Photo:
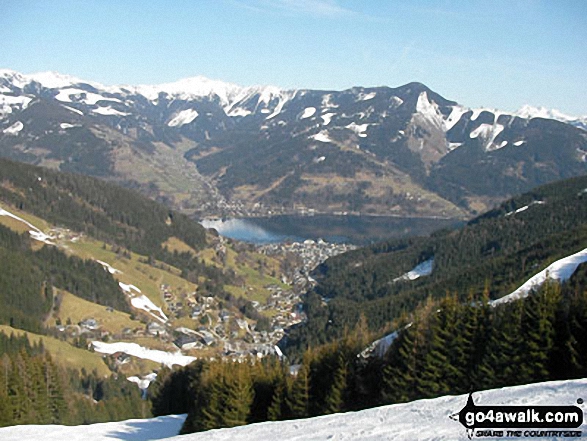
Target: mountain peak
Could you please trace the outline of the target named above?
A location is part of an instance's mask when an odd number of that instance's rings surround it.
[[[220,100],[224,105],[228,104],[231,98],[239,93],[243,88],[238,85],[208,78],[203,76],[196,76],[186,78],[173,82],[154,85],[141,85],[134,87],[136,91],[151,100],[156,100],[160,92],[183,99],[216,95],[220,98]]]

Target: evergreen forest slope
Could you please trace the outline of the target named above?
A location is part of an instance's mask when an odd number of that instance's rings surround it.
[[[505,202],[496,208],[472,220],[458,230],[441,230],[429,236],[386,241],[329,259],[314,272],[319,284],[305,297],[305,307],[309,322],[291,331],[287,339],[291,348],[300,348],[325,342],[342,335],[345,328],[352,329],[363,313],[372,330],[383,330],[392,321],[412,311],[429,297],[438,298],[454,292],[462,301],[470,296],[477,298],[486,290],[490,299],[497,299],[512,292],[526,280],[556,260],[581,250],[587,246],[587,177],[583,176],[540,187]],[[432,271],[418,278],[410,277],[408,272],[427,265]]]

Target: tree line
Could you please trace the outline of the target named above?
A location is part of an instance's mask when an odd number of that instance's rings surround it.
[[[121,376],[112,376],[108,378],[100,378],[97,373],[65,369],[56,363],[41,342],[32,344],[25,334],[19,337],[0,333],[0,426],[28,424],[56,424],[73,425],[122,420],[132,418],[144,418],[150,416],[149,402],[142,400],[138,387]]]
[[[584,264],[568,283],[561,286],[555,283],[548,283],[527,298],[493,307],[489,303],[489,286],[479,295],[469,294],[463,303],[454,291],[441,299],[428,298],[413,313],[404,315],[399,321],[399,333],[383,358],[359,356],[373,336],[363,316],[357,327],[337,341],[307,350],[292,376],[288,364],[274,357],[244,362],[212,361],[200,360],[182,369],[161,371],[150,392],[154,415],[189,413],[181,433],[192,432],[264,421],[302,418],[337,412],[352,411],[387,404],[542,381],[578,378],[587,375],[587,268]]]
[[[427,237],[417,237],[390,240],[343,254],[327,260],[314,273],[319,284],[304,297],[304,306],[308,319],[305,325],[293,330],[288,337],[289,355],[299,357],[306,347],[324,343],[341,336],[345,328],[354,326],[362,313],[366,316],[371,330],[380,331],[390,322],[411,311],[425,299],[431,296],[439,299],[448,291],[458,292],[461,300],[465,300],[468,291],[482,292],[489,278],[489,297],[494,299],[514,290],[523,282],[553,261],[583,249],[587,240],[587,177],[580,177],[545,186],[505,202],[499,207],[473,220],[459,230],[440,230]],[[395,280],[417,265],[433,258],[433,274],[414,280]]]

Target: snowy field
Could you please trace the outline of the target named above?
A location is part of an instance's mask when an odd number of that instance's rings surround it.
[[[425,441],[468,440],[466,430],[458,422],[451,420],[449,416],[460,411],[466,403],[468,396],[460,395],[387,406],[352,413],[338,414],[307,419],[277,422],[268,422],[228,429],[222,429],[181,436],[175,436],[186,416],[174,416],[72,427],[56,426],[17,426],[0,429],[0,440],[6,441],[41,440],[47,441],[108,440],[118,440],[137,441],[163,439],[170,441],[197,441],[264,440],[295,441],[310,440],[386,440],[405,441],[420,440]],[[578,399],[587,397],[587,378],[578,380],[550,382],[485,391],[473,394],[476,405],[575,405]],[[587,436],[587,424],[583,424],[578,430]],[[530,439],[526,438],[492,438],[484,437],[478,439]],[[587,404],[581,404],[584,414]],[[536,440],[557,438],[530,438]]]

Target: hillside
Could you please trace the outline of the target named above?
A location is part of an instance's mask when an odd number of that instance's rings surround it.
[[[352,328],[364,313],[372,330],[382,330],[391,321],[411,312],[429,297],[438,298],[448,293],[456,293],[459,299],[477,298],[486,290],[490,299],[496,299],[512,292],[528,279],[554,261],[584,249],[587,245],[587,177],[580,177],[544,186],[510,200],[454,231],[439,231],[427,237],[392,240],[367,247],[330,259],[318,268],[314,275],[319,284],[304,298],[308,322],[290,332],[286,341],[290,347],[301,348],[308,344],[322,343],[341,335],[346,327]]]
[[[110,440],[114,439],[138,441],[160,439],[172,441],[227,440],[266,440],[271,439],[292,440],[311,440],[315,441],[332,439],[349,440],[382,440],[409,441],[414,440],[431,441],[467,439],[466,430],[457,422],[448,417],[461,410],[467,402],[467,395],[458,395],[387,406],[355,412],[299,420],[261,423],[253,425],[180,436],[174,436],[182,422],[184,416],[172,416],[143,420],[130,420],[117,423],[109,423],[78,427],[48,426],[19,426],[0,429],[0,436],[7,441],[19,441],[23,439],[35,439],[40,436],[49,441],[67,439],[74,441],[87,439],[100,440]],[[587,380],[577,380],[550,382],[483,391],[474,394],[476,403],[484,405],[575,405],[578,397],[582,396],[587,385]],[[577,429],[585,434],[587,422]],[[490,440],[503,439],[500,437],[483,437]]]
[[[92,340],[111,342],[121,341],[140,345],[145,350],[158,350],[174,354],[182,350],[191,356],[199,355],[241,357],[251,353],[271,353],[284,328],[295,320],[289,313],[299,300],[292,287],[280,281],[291,276],[279,256],[267,256],[246,245],[233,243],[207,231],[194,221],[136,193],[93,178],[60,172],[0,159],[0,259],[3,269],[0,279],[0,297],[4,306],[0,315],[0,323],[40,334],[49,334],[83,348]],[[148,362],[136,357],[116,359],[117,354],[107,359],[110,368],[131,374],[147,374],[160,365],[160,361]]]
[[[343,91],[285,90],[270,86],[243,87],[197,76],[169,84],[145,86],[108,86],[53,73],[26,75],[4,69],[0,73],[0,155],[54,169],[77,172],[117,182],[192,216],[246,216],[313,212],[335,214],[352,213],[425,217],[470,218],[508,197],[549,182],[583,174],[586,170],[587,137],[584,120],[527,106],[519,112],[505,112],[489,109],[472,109],[444,97],[419,82],[396,87],[354,87]]]

